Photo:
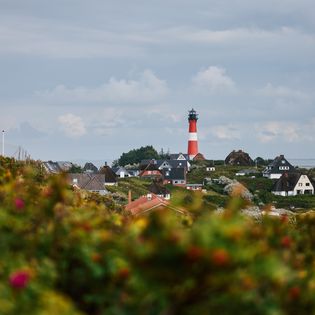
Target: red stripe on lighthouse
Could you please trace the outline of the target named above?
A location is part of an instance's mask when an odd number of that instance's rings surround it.
[[[193,132],[197,132],[197,120],[190,120],[189,123],[189,133]]]

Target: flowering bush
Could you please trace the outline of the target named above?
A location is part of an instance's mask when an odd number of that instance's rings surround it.
[[[0,315],[26,314],[45,315],[50,314],[67,315],[90,314],[94,315],[111,314],[275,314],[311,314],[315,312],[315,266],[314,262],[315,234],[315,213],[311,212],[297,216],[295,225],[286,215],[276,218],[265,216],[260,224],[239,212],[245,201],[236,196],[230,201],[225,211],[219,214],[209,211],[198,211],[198,215],[179,216],[170,210],[155,212],[147,216],[132,218],[115,209],[113,204],[100,198],[72,191],[67,185],[64,177],[51,177],[39,182],[35,170],[22,167],[16,172],[10,172],[8,168],[1,173],[0,200]]]

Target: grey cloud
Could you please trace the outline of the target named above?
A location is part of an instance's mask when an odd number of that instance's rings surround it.
[[[59,85],[52,90],[40,91],[36,92],[35,96],[50,103],[64,104],[69,103],[102,103],[107,102],[122,103],[147,102],[159,100],[167,95],[168,89],[166,82],[160,79],[150,70],[145,70],[135,79],[116,79],[115,77],[111,77],[107,83],[97,87],[82,87],[68,88],[63,85]]]

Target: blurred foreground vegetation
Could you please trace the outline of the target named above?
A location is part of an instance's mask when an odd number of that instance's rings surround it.
[[[1,159],[0,174],[0,315],[45,315],[56,314],[61,315],[146,314],[192,314],[315,314],[315,211],[290,217],[284,216],[274,217],[266,215],[260,223],[240,214],[240,209],[248,204],[239,198],[236,190],[234,198],[221,200],[227,209],[219,214],[211,210],[198,193],[177,194],[173,205],[187,206],[189,214],[181,217],[171,210],[157,211],[147,216],[134,218],[125,213],[111,198],[73,191],[68,186],[63,176],[46,176],[36,162],[27,165],[8,159]],[[220,198],[215,193],[212,198]]]

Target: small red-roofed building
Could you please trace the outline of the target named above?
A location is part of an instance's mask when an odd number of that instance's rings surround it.
[[[180,209],[172,206],[169,201],[152,193],[148,194],[128,203],[125,208],[125,211],[129,212],[133,215],[136,216],[146,214],[152,211],[164,210],[165,209],[170,209],[181,214],[185,214],[187,212],[183,209]]]

